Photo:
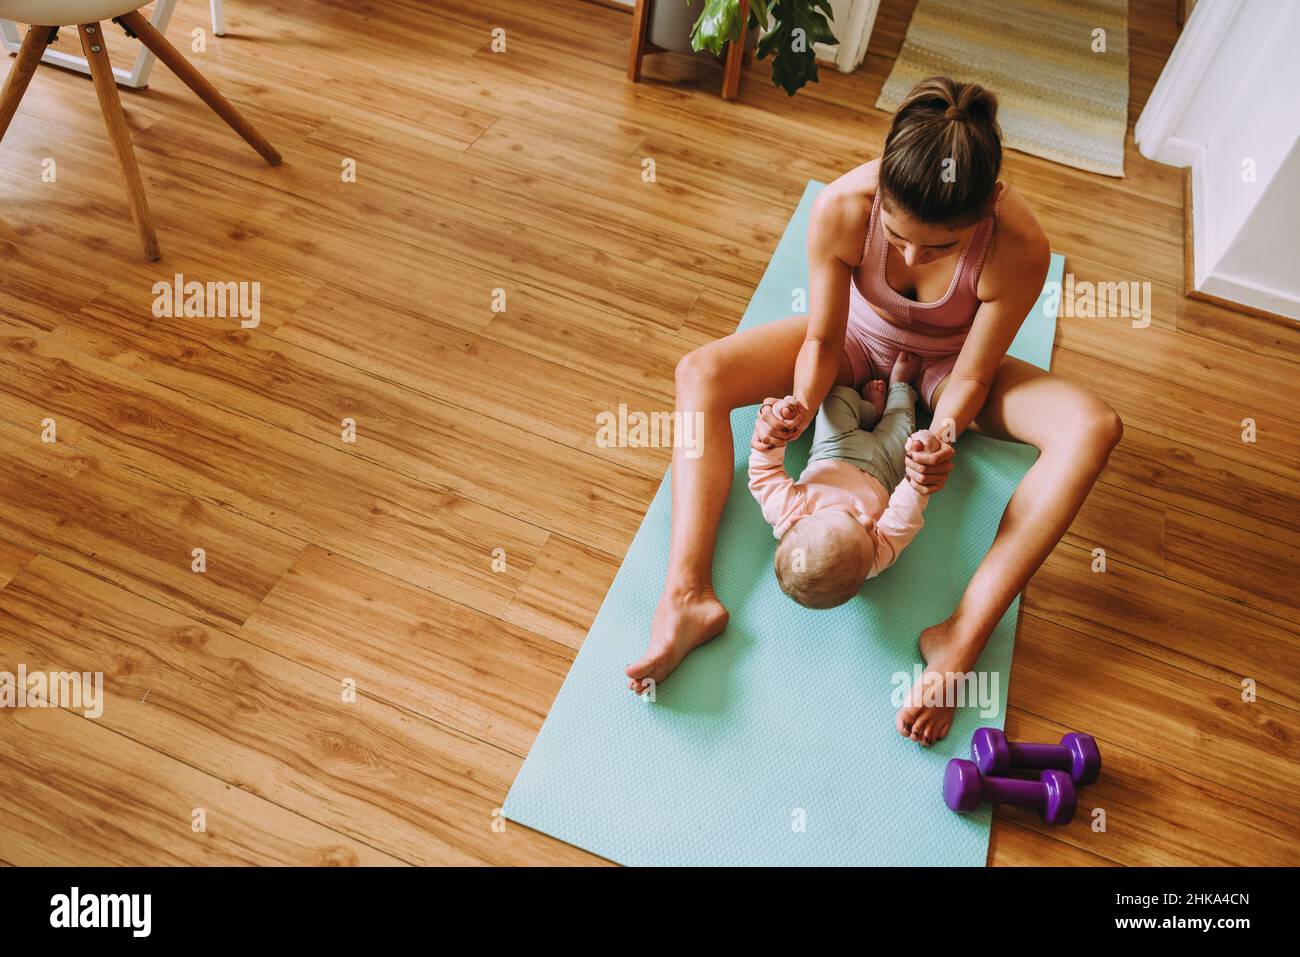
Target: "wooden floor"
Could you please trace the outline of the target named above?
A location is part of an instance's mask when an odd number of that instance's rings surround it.
[[[808,179],[827,180],[880,151],[889,116],[873,109],[914,4],[886,0],[864,68],[786,97],[755,62],[735,103],[718,100],[719,69],[663,54],[647,59],[647,83],[625,82],[628,14],[575,0],[461,0],[372,4],[231,4],[230,33],[193,58],[285,154],[284,167],[269,169],[160,66],[149,91],[123,94],[164,254],[160,264],[142,261],[88,78],[42,68],[0,152],[0,670],[103,670],[108,702],[98,721],[67,710],[0,710],[0,864],[354,863],[581,863],[595,858],[495,817],[668,463],[666,450],[599,449],[593,439],[597,411],[669,406],[676,359],[736,324]],[[1030,740],[1084,728],[1099,737],[1108,767],[1085,804],[1106,809],[1106,832],[1090,830],[1090,813],[1056,830],[1013,808],[997,811],[989,860],[997,864],[1298,864],[1300,659],[1296,607],[1300,545],[1300,331],[1183,298],[1182,172],[1143,160],[1129,136],[1125,179],[1113,180],[1011,152],[1005,176],[1025,193],[1077,280],[1151,282],[1154,322],[1135,331],[1125,319],[1062,319],[1052,363],[1059,374],[1094,388],[1123,415],[1126,436],[1078,520],[1025,592],[1007,729]],[[154,318],[154,282],[260,281],[261,326],[245,330],[232,318]],[[1177,38],[1170,1],[1132,0],[1132,120]],[[205,23],[207,4],[185,0],[169,32],[174,39]],[[1089,570],[1094,547],[1108,552],[1106,574]],[[657,183],[642,183],[642,158],[656,160]],[[1258,442],[1242,442],[1242,419],[1258,422]],[[121,64],[133,51],[116,35],[109,48]],[[207,572],[191,571],[192,549],[206,550]],[[356,680],[356,703],[341,704],[343,680]],[[506,28],[506,53],[490,48],[495,27]],[[43,159],[56,160],[57,182],[42,182]],[[57,443],[40,440],[45,419],[56,420]],[[356,160],[356,183],[341,181],[344,160]]]

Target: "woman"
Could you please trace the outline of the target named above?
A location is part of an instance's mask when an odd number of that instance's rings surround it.
[[[1034,445],[1041,453],[1010,499],[994,541],[950,617],[923,630],[918,640],[928,682],[972,670],[998,620],[1065,532],[1122,434],[1121,421],[1105,403],[1081,387],[1005,354],[1042,289],[1051,254],[1047,238],[1021,194],[999,182],[1001,143],[993,94],[979,86],[934,77],[915,86],[894,116],[882,156],[845,174],[826,187],[814,202],[808,237],[811,312],[724,337],[686,355],[676,368],[677,409],[702,415],[707,439],[696,459],[676,451],[672,471],[673,521],[668,573],[645,657],[626,669],[633,691],[663,680],[694,647],[722,632],[729,616],[712,589],[711,570],[717,529],[732,480],[731,410],[763,401],[754,442],[767,448],[794,439],[808,426],[832,385],[860,386],[887,371],[902,348],[925,357],[918,393],[933,415],[939,451],[909,453],[908,474],[933,493],[942,489],[953,466],[953,441],[966,429]],[[923,704],[919,684],[895,718],[899,733],[926,746],[946,736],[954,709]],[[799,400],[789,419],[777,419],[771,399],[790,394]]]

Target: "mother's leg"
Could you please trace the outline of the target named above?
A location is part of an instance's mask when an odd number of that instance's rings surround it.
[[[1068,528],[1122,435],[1121,420],[1107,404],[1085,389],[1020,360],[1009,357],[1002,361],[975,425],[981,433],[1034,445],[1041,453],[1009,500],[994,540],[950,618],[922,632],[919,646],[930,677],[971,671],[997,623]],[[952,707],[922,707],[914,702],[899,710],[898,731],[924,744],[944,738],[952,722]]]
[[[653,620],[649,648],[643,658],[626,669],[633,690],[642,691],[648,681],[662,681],[691,650],[720,633],[726,625],[728,614],[713,592],[712,563],[718,525],[732,483],[734,458],[730,419],[731,410],[760,402],[767,397],[782,397],[792,392],[794,364],[806,336],[807,317],[797,316],[724,337],[688,353],[676,368],[676,409],[683,415],[699,415],[702,424],[700,454],[692,459],[681,446],[674,449],[672,469],[672,528],[669,560],[664,589]],[[847,358],[842,358],[839,381],[853,381]]]

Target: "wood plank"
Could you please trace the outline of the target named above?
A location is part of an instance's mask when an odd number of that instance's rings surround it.
[[[1127,173],[1135,168],[1132,158],[1137,155],[1130,142],[1125,154],[1126,176],[1119,180],[1093,175],[1014,151],[1007,151],[1002,178],[1032,199],[1033,207],[1051,241],[1053,249],[1067,255],[1067,267],[1072,269],[1074,255],[1100,266],[1108,280],[1143,280],[1162,277],[1181,259],[1182,202],[1168,168],[1145,172],[1155,164],[1140,163],[1136,183]],[[1125,216],[1114,216],[1115,205],[1123,197]]]
[[[654,183],[643,179],[644,149],[625,154],[545,139],[540,130],[512,118],[498,120],[463,153],[429,146],[417,138],[386,130],[378,141],[374,130],[356,121],[337,119],[307,138],[311,147],[332,156],[346,150],[366,156],[367,178],[374,191],[389,197],[409,190],[491,213],[493,218],[523,220],[563,242],[560,251],[584,247],[580,261],[613,283],[626,265],[655,274],[670,270],[685,280],[748,295],[758,281],[806,179],[795,181],[770,205],[762,206],[763,227],[739,231],[731,212],[736,198],[714,188],[687,187],[672,180],[665,157],[659,159]],[[626,298],[594,297],[575,285],[574,291],[614,312],[676,328],[682,312],[656,309],[662,298],[637,295],[631,287]],[[427,232],[411,220],[411,243],[427,242]],[[334,190],[321,194],[328,199],[353,200],[346,192]],[[596,233],[588,229],[593,216],[610,225]],[[437,174],[424,173],[431,155],[437,159]]]
[[[1005,821],[1014,821],[1018,826],[1038,832],[1054,851],[1063,843],[1127,866],[1266,866],[1271,863],[1294,866],[1300,858],[1295,845],[1281,828],[1294,827],[1294,812],[1280,813],[1257,800],[1238,801],[1235,787],[1214,784],[1196,776],[1195,769],[1156,762],[1112,742],[1100,740],[1104,763],[1102,779],[1082,792],[1075,821],[1063,827],[1046,825],[1027,809],[1007,806],[995,810],[995,833]],[[1025,740],[1055,740],[1069,728],[1036,718],[1013,721],[1014,711],[1008,718],[1008,728]],[[1105,832],[1092,831],[1097,808],[1104,812]]]
[[[1277,474],[1288,482],[1300,482],[1300,422],[1273,411],[1274,402],[1261,405],[1244,404],[1232,394],[1199,384],[1163,382],[1155,389],[1135,377],[1111,375],[1111,365],[1090,355],[1059,347],[1053,357],[1053,372],[1078,383],[1107,381],[1105,397],[1122,419],[1140,421],[1145,429],[1183,445]],[[1243,419],[1249,417],[1257,419],[1257,440],[1252,443],[1242,442]]]
[[[508,310],[495,316],[479,333],[484,338],[554,364],[574,373],[588,375],[632,393],[635,398],[645,397],[655,402],[658,408],[668,410],[674,406],[675,367],[692,346],[680,336],[641,321],[628,320],[618,313],[602,310],[543,289],[522,286],[513,292]],[[601,362],[591,363],[590,356],[601,356]]]
[[[523,758],[568,671],[573,655],[566,647],[460,605],[422,591],[319,548],[309,547],[247,622],[241,634],[259,646],[337,680],[352,678],[364,693],[446,725]]]
[[[0,539],[0,588],[2,588],[20,572],[35,555],[32,551]]]
[[[1300,325],[1293,335],[1278,337],[1292,362],[1260,363],[1260,356],[1245,343],[1229,345],[1187,335],[1178,324],[1175,305],[1183,299],[1175,285],[1151,283],[1152,325],[1134,329],[1131,319],[1067,317],[1058,322],[1057,346],[1107,362],[1114,372],[1128,373],[1147,386],[1188,385],[1227,396],[1246,409],[1263,405],[1284,415],[1300,414],[1300,403],[1291,387],[1297,371],[1293,361],[1300,356]],[[1072,257],[1066,262],[1078,282],[1121,281],[1093,270],[1077,270],[1078,259]]]
[[[358,298],[348,290],[331,289],[298,312],[289,324],[277,331],[276,338],[333,359],[368,369],[387,379],[459,405],[470,395],[478,412],[504,423],[526,423],[538,436],[595,455],[657,481],[661,478],[671,458],[669,449],[622,447],[604,449],[595,444],[599,414],[616,412],[620,403],[647,413],[662,410],[653,399],[586,374],[562,373],[555,365],[515,349]],[[349,328],[346,319],[360,309],[377,318],[385,332],[383,336],[362,337]]]
[[[598,552],[558,535],[552,535],[537,557],[503,617],[507,621],[576,650],[580,647],[621,564],[620,560]]]
[[[0,815],[0,842],[17,866],[281,866],[398,865],[400,861],[119,734],[100,723],[66,711],[23,708],[2,713],[6,756],[6,811]],[[192,831],[192,813],[203,810],[205,831]]]
[[[0,499],[24,505],[0,511],[0,537],[30,552],[43,554],[109,580],[208,623],[242,623],[291,563],[302,545],[289,537],[227,510],[220,504],[159,483],[63,442],[44,444],[40,438],[40,418],[28,415],[24,427],[0,423]],[[207,571],[199,574],[191,569],[194,548],[206,549]]]
[[[407,271],[388,288],[374,282],[371,292],[398,307],[423,311],[442,300],[435,294],[412,295],[411,285],[428,290],[439,275],[415,264],[422,253],[500,274],[500,251],[510,250],[510,281],[557,289],[595,305],[618,311],[635,302],[641,316],[658,316],[665,328],[674,328],[696,292],[663,282],[652,242],[615,248],[591,235],[581,214],[555,226],[556,215],[517,218],[509,213],[511,194],[521,194],[515,205],[537,206],[520,177],[492,176],[456,151],[417,141],[412,146],[393,138],[382,148],[366,145],[363,136],[325,133],[327,143],[305,141],[298,146],[299,164],[287,163],[274,174],[280,193],[248,218],[264,224],[252,238],[256,240],[274,217],[313,219],[323,235],[317,240],[318,259],[301,265],[322,281],[341,271],[351,272],[353,263],[342,261],[349,234],[362,227],[408,246]],[[196,137],[178,137],[175,123],[165,131],[139,137],[141,151],[154,158],[151,165],[195,181],[207,166],[206,154],[238,144],[199,149]],[[430,185],[417,171],[431,153],[444,153],[447,185]],[[356,183],[340,183],[340,160],[347,155],[359,160]],[[481,311],[491,304],[491,289],[503,281],[499,278],[476,291],[476,308]],[[286,249],[267,247],[259,255],[276,264],[285,262]],[[638,164],[628,163],[629,188],[642,189]],[[724,258],[714,261],[712,276],[726,276]],[[375,256],[375,268],[391,276],[395,269]],[[476,204],[491,204],[494,214],[486,217]],[[559,210],[566,205],[559,197],[551,202]],[[465,170],[458,178],[453,171],[459,163]],[[254,171],[257,181],[267,179],[262,171]]]
[[[104,130],[98,111],[93,88],[87,75],[43,65],[36,70],[28,95],[24,99],[5,139],[7,145],[14,139],[32,135],[32,124],[39,120],[69,128],[86,127],[103,140]],[[159,104],[133,96],[127,96],[124,105],[129,127],[133,132],[145,129],[164,118],[167,111]],[[134,55],[136,45],[114,31],[106,31],[110,56],[114,63],[125,68]],[[76,56],[83,56],[75,27],[62,33],[54,48]],[[59,137],[51,136],[40,143],[39,157],[58,156]],[[32,165],[32,175],[40,182],[40,166],[38,161]]]
[[[1091,572],[1091,554],[1064,543],[1051,554],[1024,592],[1024,611],[1088,635],[1106,640],[1216,682],[1237,693],[1241,690],[1243,677],[1259,681],[1259,697],[1295,709],[1300,708],[1300,644],[1296,639],[1300,629],[1293,621],[1284,621],[1210,592],[1119,563],[1109,565],[1106,574]]]
[[[48,272],[32,261],[30,253],[24,250],[23,236],[16,231],[11,241],[0,235],[0,246],[3,250],[5,269],[0,288],[0,318],[11,325],[26,324],[40,330],[51,330],[64,314],[75,311],[94,299],[105,288],[103,282],[77,283],[50,283]]]
[[[451,389],[435,397],[254,330],[201,331],[193,319],[158,319],[149,324],[150,335],[139,336],[138,308],[114,296],[106,296],[66,320],[54,340],[145,376],[180,395],[203,395],[206,402],[236,414],[255,409],[258,420],[323,445],[339,446],[339,424],[346,416],[356,421],[359,439],[349,450],[351,455],[425,485],[452,490],[469,501],[536,526],[562,527],[573,537],[609,552],[621,552],[640,522],[643,502],[652,496],[656,483],[593,453],[600,451],[589,436],[576,448],[539,440],[525,418],[507,422],[483,415]],[[569,476],[565,482],[520,481],[521,448],[528,448],[527,464],[536,474]],[[540,544],[541,537],[530,531],[526,537]]]
[[[680,332],[682,337],[688,339],[691,346],[696,347],[735,332],[749,304],[748,298],[730,296],[706,289],[702,291],[687,315]]]
[[[1188,336],[1197,337],[1234,348],[1241,348],[1267,362],[1267,368],[1280,361],[1292,367],[1300,361],[1300,347],[1297,343],[1300,333],[1296,324],[1265,320],[1204,301],[1184,296],[1177,303],[1176,312],[1179,331]]]
[[[1172,509],[1167,515],[1167,576],[1224,596],[1289,622],[1295,623],[1297,589],[1300,585],[1300,546],[1283,545],[1252,532],[1217,523],[1207,524],[1196,515]]]
[[[1010,703],[1026,715],[1094,735],[1102,745],[1122,744],[1135,760],[1187,769],[1195,778],[1235,790],[1234,802],[1277,817],[1277,824],[1300,820],[1300,797],[1294,790],[1294,767],[1300,757],[1300,745],[1283,732],[1294,714],[1287,706],[1266,700],[1242,701],[1242,692],[1155,658],[1148,649],[1127,647],[1076,632],[1030,613],[1023,618],[1016,645]],[[1060,667],[1073,656],[1089,673],[1089,687],[1081,688],[1073,670]],[[1198,806],[1183,817],[1190,829],[1195,815],[1220,818],[1226,809]],[[1037,732],[1020,740],[1056,741],[1060,735],[1045,737]],[[1131,728],[1143,728],[1142,736],[1132,736]]]
[[[1158,504],[1110,484],[1098,484],[1092,491],[1067,532],[1064,540],[1090,552],[1097,547],[1105,548],[1108,562],[1115,561],[1127,563],[1158,574],[1165,570],[1165,510]]]
[[[588,856],[522,829],[493,830],[492,820],[520,759],[480,741],[376,700],[360,675],[355,702],[342,701],[341,682],[44,558],[38,559],[0,595],[1,643],[6,661],[19,654],[32,671],[80,669],[86,661],[107,663],[102,717],[86,723],[101,727],[99,766],[133,754],[144,743],[167,765],[183,760],[210,778],[293,814],[296,832],[327,829],[344,847],[365,848],[364,862],[460,865],[527,861],[574,862]],[[20,765],[38,779],[50,779],[53,768],[30,754]],[[153,848],[158,836],[145,833],[141,845]],[[184,828],[188,811],[181,810],[178,825]],[[149,863],[166,863],[161,853]]]
[[[215,409],[113,365],[78,353],[61,338],[22,339],[22,348],[0,349],[0,364],[9,380],[0,408],[17,407],[16,416],[32,422],[32,442],[40,443],[35,429],[44,416],[55,416],[66,441],[98,457],[158,478],[171,488],[197,491],[203,498],[180,492],[192,510],[218,509],[246,526],[256,523],[278,531],[277,540],[316,541],[384,568],[391,568],[422,586],[494,612],[503,611],[529,560],[545,539],[544,531],[463,499],[444,489],[370,467],[351,453],[340,432],[332,444],[303,439],[269,425],[256,415]],[[491,550],[506,547],[517,559],[507,574],[495,575],[489,570]],[[289,566],[280,550],[277,577]],[[258,601],[268,589],[259,586],[253,594]],[[465,561],[468,555],[482,555],[481,561]],[[167,437],[185,436],[183,443]]]
[[[102,136],[102,122],[92,115],[99,137],[71,135],[64,129],[50,129],[59,140],[57,182],[45,185],[30,175],[31,155],[7,140],[0,154],[0,181],[14,200],[4,210],[20,239],[6,248],[6,282],[0,286],[0,314],[50,331],[61,316],[74,311],[110,287],[141,302],[145,315],[152,313],[155,282],[174,284],[176,275],[202,282],[254,281],[259,283],[259,319],[265,329],[275,328],[281,318],[300,307],[322,284],[295,265],[280,267],[261,259],[253,276],[238,249],[239,243],[256,241],[267,229],[230,202],[230,189],[219,176],[187,177],[141,156],[142,174],[166,257],[162,263],[149,263],[141,257],[123,198],[105,189],[103,168],[114,161]],[[210,200],[225,191],[226,199],[206,209],[197,185],[212,179]],[[259,186],[271,182],[278,172],[262,164],[253,168]],[[58,262],[58,282],[50,282],[49,262]],[[8,282],[8,268],[15,269],[15,279]],[[249,150],[238,139],[241,156]]]
[[[988,861],[988,866],[1017,867],[1033,866],[1040,867],[1115,866],[1114,862],[1008,818],[1000,809],[995,809],[990,835]]]
[[[1127,422],[1123,441],[1113,452],[1100,481],[1148,498],[1154,503],[1195,514],[1202,526],[1218,523],[1250,532],[1290,546],[1300,545],[1300,511],[1295,508],[1295,484],[1261,467],[1262,463],[1250,465],[1228,459],[1223,455],[1189,447],[1177,441],[1136,427]]]

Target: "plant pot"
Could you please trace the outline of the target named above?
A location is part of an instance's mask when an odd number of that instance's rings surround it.
[[[652,45],[669,51],[691,55],[696,54],[691,45],[691,35],[692,29],[702,10],[704,0],[647,0],[650,4],[647,38]],[[758,41],[759,29],[755,26],[745,38],[746,47],[752,49]],[[708,51],[699,51],[699,55],[713,57]]]

